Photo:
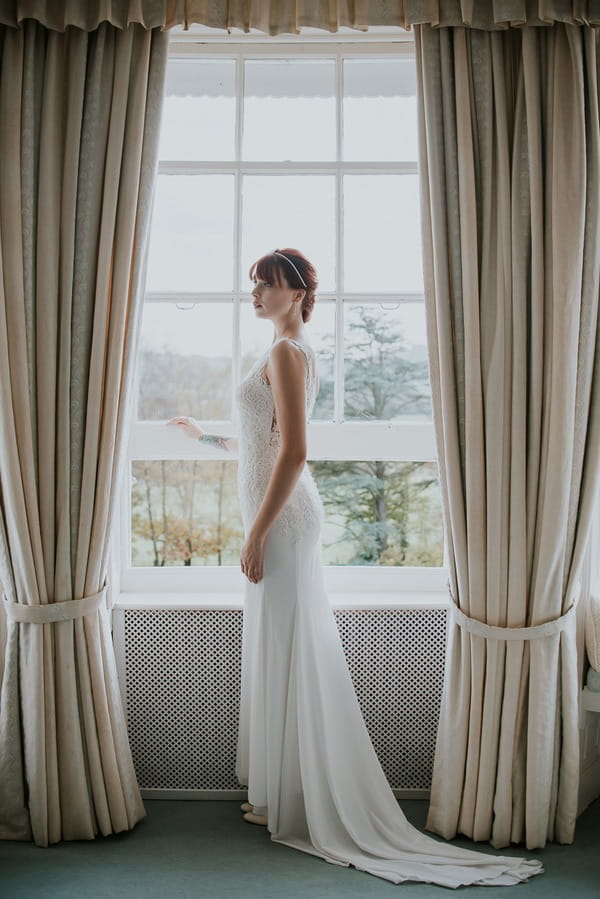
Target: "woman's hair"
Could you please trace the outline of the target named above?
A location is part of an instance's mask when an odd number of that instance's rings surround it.
[[[286,284],[293,289],[301,289],[306,292],[302,300],[302,317],[304,322],[309,322],[316,297],[316,291],[318,284],[317,273],[311,262],[298,249],[288,248],[274,250],[274,251],[261,257],[250,267],[249,275],[251,280],[260,280],[274,283],[279,285]]]

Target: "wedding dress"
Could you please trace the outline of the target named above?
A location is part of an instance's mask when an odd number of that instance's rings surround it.
[[[241,702],[236,773],[257,813],[267,816],[271,839],[340,865],[350,865],[395,883],[412,880],[455,888],[464,885],[512,885],[544,871],[538,860],[492,855],[464,849],[423,834],[407,821],[389,785],[371,743],[350,678],[335,620],[324,586],[320,537],[323,509],[314,479],[306,465],[265,541],[264,576],[256,585],[247,581],[244,611]],[[249,531],[265,491],[281,443],[272,395],[263,371],[273,343],[237,388],[237,400],[240,414],[238,484],[244,528]],[[306,418],[310,417],[315,402],[317,385],[314,354],[301,342],[288,339],[306,358]]]

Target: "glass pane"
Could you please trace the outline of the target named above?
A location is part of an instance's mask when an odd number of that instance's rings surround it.
[[[141,337],[138,405],[138,420],[166,420],[177,415],[191,416],[199,420],[225,420],[231,418],[232,344],[233,306],[231,302],[222,301],[191,305],[145,302]]]
[[[423,292],[420,227],[418,177],[414,175],[345,175],[344,180],[344,290],[363,293],[400,292]]]
[[[325,507],[326,517],[323,533],[324,560],[326,564],[364,565],[369,564],[404,566],[441,566],[443,562],[443,532],[441,502],[436,462],[349,461],[339,462],[310,462]]]
[[[236,465],[234,461],[187,461],[144,460],[132,462],[131,500],[132,504],[132,566],[147,566],[239,565],[239,553],[243,540],[243,530],[237,498]]]
[[[334,411],[334,382],[335,306],[334,302],[317,300],[310,322],[307,327],[309,340],[316,353],[319,373],[320,387],[312,418],[316,420],[332,420]],[[269,321],[258,319],[250,303],[244,302],[241,308],[241,330],[242,376],[246,374],[262,353],[267,349],[273,338],[273,328]]]
[[[231,291],[233,287],[233,247],[234,177],[229,175],[160,175],[157,182],[148,264],[147,289],[151,291],[192,292]]]
[[[309,330],[309,338],[317,356],[319,379],[320,384],[312,418],[316,420],[333,420],[334,410],[335,332],[335,302],[317,302],[313,309],[312,317],[308,326]]]
[[[424,304],[420,302],[409,302],[387,307],[377,304],[345,304],[344,309],[344,353],[345,415],[346,419],[391,420],[409,417],[416,418],[431,417],[431,395],[429,379]]]
[[[249,175],[244,177],[243,184],[241,285],[251,289],[248,273],[250,266],[256,259],[278,247],[297,248],[307,256],[316,267],[319,279],[319,289],[327,292],[335,290],[335,178],[331,176],[293,176],[281,175],[267,176]]]
[[[260,355],[266,351],[273,339],[273,327],[271,322],[257,317],[250,301],[244,301],[241,305],[240,316],[241,362],[241,375],[244,377],[258,359]]]
[[[248,160],[289,161],[334,160],[336,155],[335,70],[334,60],[300,60],[279,59],[245,61],[244,72],[243,159]]]
[[[159,150],[159,158],[165,160],[234,160],[235,153],[236,84],[235,60],[169,60],[167,70]]]
[[[348,59],[343,62],[343,156],[345,160],[382,161],[416,161],[418,157],[417,132],[416,67],[414,59],[393,59],[383,60],[361,59]]]

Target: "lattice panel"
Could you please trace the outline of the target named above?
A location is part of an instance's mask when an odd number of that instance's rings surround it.
[[[242,610],[163,610],[128,610],[124,612],[126,694],[129,734],[138,778],[142,789],[235,790],[240,788],[234,773],[239,703],[242,621]],[[446,613],[444,609],[398,610],[335,610],[336,618],[352,678],[369,732],[391,786],[400,789],[426,789],[430,787],[444,668]]]

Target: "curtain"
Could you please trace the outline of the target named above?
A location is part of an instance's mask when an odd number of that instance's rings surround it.
[[[110,531],[115,514],[132,393],[132,372],[139,329],[144,263],[155,172],[168,34],[134,25],[121,31],[106,23],[91,33],[70,27],[56,33],[28,19],[20,28],[0,27],[0,580],[3,584],[7,634],[0,706],[0,838],[32,839],[41,847],[64,839],[87,839],[131,828],[144,814],[130,753],[111,640],[107,576]]]
[[[522,0],[499,0],[483,3],[470,0],[398,0],[392,3],[387,0],[222,0],[167,0],[166,27],[182,23],[186,28],[195,23],[223,29],[237,28],[246,32],[253,29],[273,35],[283,33],[297,33],[304,27],[317,28],[335,33],[342,27],[365,31],[372,26],[408,29],[412,26],[426,23],[436,26],[455,26],[464,25],[474,28],[488,29],[505,28],[516,25],[546,25],[556,20],[571,23],[600,24],[600,0],[576,0],[570,3],[563,0],[538,0],[535,4]]]
[[[247,32],[253,29],[269,34],[298,33],[304,27],[316,28],[335,33],[342,27],[365,31],[371,26],[408,29],[415,25],[430,24],[436,27],[461,26],[490,30],[525,25],[547,25],[557,21],[569,24],[600,24],[600,0],[538,0],[534,3],[523,0],[499,0],[484,3],[471,0],[307,0],[85,0],[64,0],[60,3],[50,3],[46,0],[0,0],[0,23],[16,27],[29,17],[59,32],[70,24],[87,31],[95,29],[104,21],[123,29],[136,22],[147,28],[202,25],[223,30],[234,28]]]
[[[592,29],[558,24],[551,28],[488,32],[463,29],[416,28],[427,325],[435,423],[449,552],[451,598],[444,685],[427,828],[449,839],[458,831],[499,848],[525,840],[528,849],[544,847],[546,840],[572,843],[577,810],[579,765],[578,704],[579,695],[575,623],[580,575],[598,477],[600,378],[598,337],[600,184],[598,33]]]

